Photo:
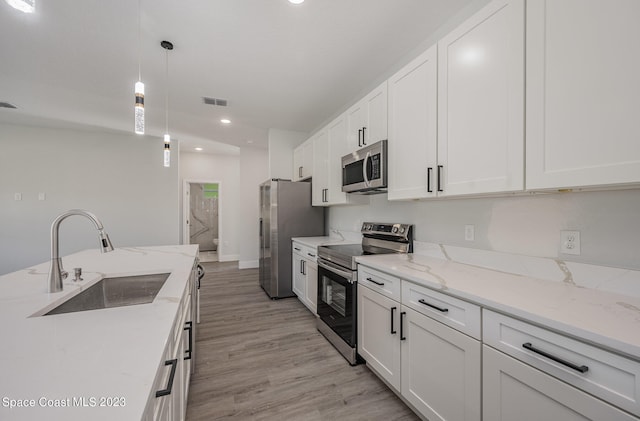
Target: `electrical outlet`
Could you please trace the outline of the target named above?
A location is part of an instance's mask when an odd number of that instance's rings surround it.
[[[17,201],[21,201],[22,199],[22,193],[15,193],[14,196],[14,200]]]
[[[475,226],[473,225],[465,225],[465,240],[468,241],[474,241],[475,239]]]
[[[46,194],[41,192],[41,193],[38,194],[38,199],[39,201],[43,201],[46,200]]]
[[[560,249],[560,253],[566,254],[577,255],[581,255],[580,232],[578,231],[561,231],[560,234],[561,240]]]

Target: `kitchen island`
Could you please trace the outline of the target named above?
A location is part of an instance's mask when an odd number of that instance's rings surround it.
[[[0,276],[0,329],[2,340],[0,344],[0,420],[30,420],[37,419],[60,420],[127,420],[150,419],[162,415],[183,413],[186,400],[163,407],[157,407],[156,390],[167,387],[170,367],[164,368],[167,355],[175,348],[183,353],[190,351],[176,344],[185,342],[181,321],[188,316],[198,254],[198,245],[122,248],[103,254],[96,250],[87,250],[62,258],[64,266],[70,273],[61,292],[47,293],[49,262]],[[150,273],[171,273],[152,303],[51,315],[41,315],[106,277],[137,275]],[[188,369],[180,368],[179,373],[185,373],[186,383],[174,388],[173,395],[183,392],[188,385]],[[82,281],[72,281],[74,267],[82,267]],[[179,365],[184,359],[178,355]]]

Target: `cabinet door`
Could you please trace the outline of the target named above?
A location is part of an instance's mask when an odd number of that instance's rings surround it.
[[[600,400],[489,347],[484,344],[483,349],[483,419],[488,420],[517,421],[537,421],[542,420],[565,421],[590,420],[638,420]]]
[[[437,161],[437,47],[435,45],[410,63],[388,80],[389,95],[388,124],[389,133],[388,150],[388,167],[389,171],[388,182],[388,200],[395,200],[422,198],[435,196],[434,184]]]
[[[366,126],[366,118],[367,116],[366,103],[361,100],[346,112],[347,118],[347,127],[348,125],[346,153],[355,151],[365,146],[363,142],[362,128]]]
[[[301,172],[303,180],[308,178],[313,176],[313,140],[308,140],[303,144],[302,153],[302,170]]]
[[[452,420],[468,421],[481,419],[481,345],[479,341],[444,325],[407,307],[402,306],[402,312],[407,314],[403,317],[403,333],[406,338],[402,342],[401,367],[402,394],[420,413],[430,420]],[[493,420],[499,418],[484,418]]]
[[[312,194],[312,206],[326,206],[326,201],[325,199],[328,186],[328,155],[329,151],[328,146],[328,138],[326,130],[322,130],[313,136],[313,171]]]
[[[632,183],[640,183],[640,127],[637,122],[640,111],[640,52],[638,48],[640,4],[637,0],[620,0],[609,2],[598,0],[579,0],[551,1],[540,0],[527,2],[527,189],[564,188]]]
[[[347,148],[347,123],[344,115],[338,118],[331,123],[328,128],[329,155],[328,174],[328,187],[327,198],[329,204],[342,204],[347,203],[347,194],[342,191],[342,167],[341,158],[349,152]]]
[[[365,147],[374,143],[388,138],[388,89],[387,82],[385,81],[364,98],[366,116],[363,134],[363,141]]]
[[[294,149],[293,156],[293,181],[300,181],[303,177],[303,154],[304,152],[302,144]]]
[[[292,255],[292,288],[293,292],[297,295],[300,300],[304,302],[305,296],[305,284],[306,282],[304,272],[305,259],[294,251],[294,253]],[[296,246],[294,244],[294,250]]]
[[[396,390],[400,392],[400,349],[399,330],[400,304],[364,286],[359,286],[358,291],[357,344],[358,352],[366,361],[368,366],[381,376]]]
[[[524,186],[524,0],[495,0],[438,42],[438,166],[438,183],[442,191],[440,195],[460,195],[523,190]]]
[[[307,260],[306,267],[306,303],[314,315],[317,314],[318,280],[318,273],[317,264],[315,261]]]

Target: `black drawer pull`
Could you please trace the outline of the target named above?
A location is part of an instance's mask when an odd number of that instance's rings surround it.
[[[312,257],[316,257],[316,255],[311,253],[307,253],[308,256]]]
[[[427,192],[431,193],[433,191],[431,187],[431,176],[433,168],[432,167],[428,167],[427,170]]]
[[[156,397],[166,396],[167,395],[171,394],[177,365],[177,359],[171,359],[173,360],[169,360],[165,361],[165,366],[170,365],[172,365],[170,375],[168,381],[167,388],[159,391],[156,391]]]
[[[186,325],[184,328],[185,331],[188,331],[188,338],[189,346],[187,350],[186,349],[184,353],[188,355],[184,357],[184,360],[189,360],[192,358],[193,340],[193,323],[194,322],[190,321],[185,323]]]
[[[531,343],[525,343],[521,346],[526,349],[543,356],[552,360],[568,367],[581,373],[584,373],[588,371],[588,366],[582,365],[580,366],[567,361],[546,352],[539,349],[534,348]]]
[[[401,312],[400,315],[400,340],[404,340],[408,339],[404,336],[404,327],[403,329],[405,314],[406,316],[406,312]]]
[[[427,306],[437,310],[444,313],[448,312],[448,309],[446,308],[442,308],[432,304],[428,303],[422,299],[419,299],[418,301],[419,303]]]
[[[397,332],[398,331],[394,330],[394,317],[395,311],[398,309],[395,306],[390,309],[391,311],[391,329],[390,333],[392,334],[396,334]]]
[[[437,191],[439,192],[443,192],[441,182],[442,176],[442,172],[443,166],[441,165],[437,165]]]
[[[302,251],[301,250],[300,248],[294,247],[294,250],[298,251]]]
[[[371,282],[379,286],[384,286],[384,283],[381,283],[376,281],[369,277],[367,278],[366,279],[366,280]]]

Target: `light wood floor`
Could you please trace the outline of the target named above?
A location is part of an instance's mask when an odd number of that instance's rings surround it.
[[[201,322],[198,326],[197,339],[196,372],[191,381],[187,413],[187,421],[232,419],[239,420],[418,420],[417,416],[363,364],[352,368],[315,328],[315,317],[295,298],[270,300],[259,285],[257,269],[238,270],[236,262],[226,263],[204,263],[206,273],[201,286]]]

